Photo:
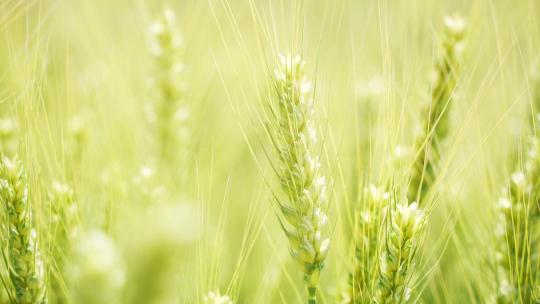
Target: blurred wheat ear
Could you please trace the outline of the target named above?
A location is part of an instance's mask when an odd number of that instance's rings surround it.
[[[186,145],[189,134],[186,123],[189,113],[184,102],[184,94],[186,90],[186,86],[184,78],[185,66],[180,60],[182,45],[182,39],[177,29],[175,14],[170,10],[165,10],[162,17],[150,26],[150,51],[154,58],[155,67],[153,73],[151,82],[153,89],[153,102],[148,108],[148,117],[154,128],[158,162],[161,169],[172,168],[185,162],[187,155]]]
[[[268,104],[268,115],[266,123],[267,130],[279,159],[278,164],[274,166],[282,192],[281,198],[276,196],[277,204],[280,212],[278,216],[283,229],[289,240],[291,254],[295,261],[301,266],[308,291],[308,303],[317,303],[317,287],[330,244],[330,238],[325,230],[328,220],[326,213],[327,206],[326,183],[325,177],[320,174],[320,161],[316,154],[317,132],[314,126],[314,105],[311,82],[304,79],[304,61],[298,56],[280,56],[278,64],[273,76],[275,95]]]
[[[497,225],[495,231],[495,272],[496,298],[499,303],[538,303],[540,299],[540,291],[538,287],[540,283],[540,207],[537,203],[540,199],[540,139],[534,133],[534,120],[531,124],[533,135],[529,135],[528,149],[522,163],[518,164],[517,169],[510,177],[509,185],[505,188],[496,206],[497,216]],[[533,111],[538,111],[538,104],[540,100],[538,88],[535,88],[533,99]],[[532,117],[539,117],[538,112],[534,112]],[[536,78],[534,84],[538,86],[540,84]]]
[[[437,59],[430,84],[431,94],[429,103],[423,111],[421,125],[415,136],[416,156],[412,169],[408,193],[408,201],[417,201],[422,205],[426,194],[437,178],[439,160],[444,152],[443,144],[447,136],[449,127],[449,112],[453,102],[461,56],[464,47],[465,21],[460,17],[445,17],[441,53]]]

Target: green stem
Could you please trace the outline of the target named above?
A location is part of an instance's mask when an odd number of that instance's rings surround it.
[[[308,304],[316,304],[317,302],[316,296],[317,288],[318,287],[312,286],[308,286]]]

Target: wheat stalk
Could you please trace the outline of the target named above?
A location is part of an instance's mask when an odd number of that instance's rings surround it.
[[[465,24],[464,20],[459,17],[445,17],[444,22],[444,27],[442,45],[442,53],[436,62],[431,83],[431,95],[430,102],[424,110],[423,115],[425,119],[415,137],[417,155],[412,168],[411,179],[408,191],[408,201],[418,201],[421,205],[427,192],[433,184],[438,174],[438,163],[443,150],[442,145],[447,136],[449,125],[449,113],[452,102],[457,80],[457,73],[464,44]]]
[[[384,247],[380,259],[380,270],[378,280],[378,287],[374,299],[376,303],[405,303],[410,299],[411,285],[410,279],[411,275],[410,269],[414,262],[415,255],[419,244],[420,229],[424,226],[425,220],[424,214],[416,202],[411,204],[391,202],[386,214],[386,219],[387,223],[384,241]]]
[[[9,272],[9,279],[14,290],[9,292],[13,302],[20,304],[37,304],[44,303],[46,290],[44,265],[41,256],[32,216],[32,209],[28,199],[28,194],[26,174],[22,164],[18,159],[10,159],[3,157],[0,164],[0,197],[6,222],[3,226],[3,236],[7,246],[4,256]]]
[[[274,73],[274,87],[276,96],[269,104],[269,119],[266,126],[275,149],[279,157],[279,165],[276,169],[280,185],[284,196],[282,200],[278,199],[279,208],[281,212],[280,223],[289,240],[291,255],[300,265],[304,273],[304,278],[308,288],[308,303],[316,303],[316,296],[319,279],[330,244],[330,240],[324,229],[328,221],[326,213],[327,202],[325,177],[320,174],[320,164],[319,159],[315,154],[317,139],[317,131],[313,125],[314,103],[311,96],[312,90],[311,83],[304,79],[304,63],[299,56],[280,56],[278,65]]]

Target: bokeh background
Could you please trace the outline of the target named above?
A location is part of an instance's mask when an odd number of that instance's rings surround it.
[[[11,145],[27,168],[30,185],[29,192],[50,279],[59,274],[47,253],[53,251],[55,242],[48,242],[51,207],[47,202],[54,180],[72,185],[78,209],[77,233],[88,237],[77,245],[66,274],[60,274],[70,303],[199,303],[208,292],[218,290],[238,303],[299,303],[304,301],[302,278],[289,254],[287,241],[277,221],[271,191],[277,186],[265,151],[270,147],[260,117],[269,92],[277,54],[300,53],[306,62],[307,76],[316,82],[316,117],[322,140],[321,154],[324,172],[331,178],[330,222],[332,226],[332,244],[321,282],[321,303],[339,303],[350,269],[353,216],[359,191],[367,182],[402,178],[395,166],[413,143],[413,131],[421,117],[445,15],[460,14],[467,22],[466,47],[451,116],[451,131],[421,256],[413,300],[428,303],[486,303],[493,295],[493,271],[489,266],[494,218],[493,206],[522,149],[534,91],[530,78],[538,56],[540,31],[540,4],[533,0],[505,1],[488,0],[470,1],[358,1],[346,0],[286,1],[239,0],[132,1],[121,0],[66,1],[54,0],[1,0],[0,5],[0,108],[2,145]],[[184,150],[187,156],[179,166],[156,168],[156,150],[146,108],[153,99],[151,81],[155,66],[149,45],[151,25],[167,8],[176,15],[176,28],[181,36],[182,104],[186,110]],[[79,274],[85,266],[92,274]]]

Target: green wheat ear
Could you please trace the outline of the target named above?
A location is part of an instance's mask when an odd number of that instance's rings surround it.
[[[299,56],[280,56],[273,80],[275,96],[269,104],[269,115],[266,127],[279,158],[279,165],[275,167],[283,195],[283,199],[278,199],[281,225],[289,240],[291,254],[295,261],[301,266],[308,289],[308,303],[316,303],[316,294],[320,276],[330,244],[330,239],[325,229],[328,221],[326,213],[327,206],[326,183],[325,177],[320,174],[320,161],[315,152],[317,141],[317,132],[313,124],[314,116],[314,102],[312,98],[312,87],[310,82],[304,79],[304,63]]]
[[[453,101],[461,55],[464,47],[465,21],[459,17],[445,17],[441,54],[436,62],[431,81],[431,96],[430,101],[423,113],[424,122],[416,135],[416,158],[412,168],[411,179],[408,192],[408,201],[418,201],[421,205],[425,196],[437,177],[439,160],[443,151],[442,145],[447,136],[449,125],[449,112]]]
[[[384,248],[380,257],[380,270],[378,280],[378,286],[373,300],[377,303],[405,303],[409,301],[412,287],[411,278],[411,268],[415,262],[415,257],[419,243],[420,231],[425,223],[425,215],[416,202],[409,204],[407,202],[399,203],[393,201],[387,209],[386,216],[386,228],[384,240]]]
[[[28,194],[26,174],[22,164],[18,159],[11,159],[3,157],[0,163],[0,198],[6,224],[2,234],[7,248],[3,255],[9,271],[9,279],[13,290],[8,292],[12,301],[19,304],[40,304],[46,301],[45,269],[42,259],[32,216],[32,209],[28,199]]]

